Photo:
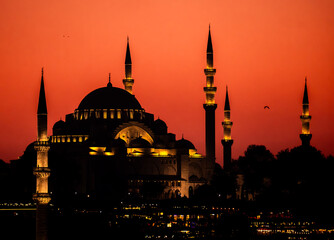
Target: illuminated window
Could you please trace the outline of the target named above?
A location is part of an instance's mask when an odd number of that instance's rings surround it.
[[[117,109],[117,119],[121,119],[121,109]]]
[[[100,110],[96,110],[95,114],[96,118],[100,118],[101,113]]]
[[[133,109],[130,109],[129,115],[130,119],[133,119],[134,118],[134,114]]]
[[[107,109],[104,109],[103,112],[103,118],[106,119],[107,119]]]
[[[84,119],[88,119],[88,111],[85,110],[84,115]]]

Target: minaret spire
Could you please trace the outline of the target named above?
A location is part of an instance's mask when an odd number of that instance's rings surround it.
[[[132,87],[134,83],[134,79],[132,77],[132,64],[130,51],[129,42],[129,37],[127,37],[127,45],[125,61],[125,79],[123,79],[123,82],[125,90],[132,94]]]
[[[205,121],[206,143],[206,148],[207,170],[207,176],[209,180],[212,176],[215,163],[215,112],[217,105],[215,102],[215,94],[217,89],[214,85],[214,76],[216,72],[213,65],[213,51],[211,35],[211,28],[209,25],[209,31],[208,38],[206,56],[207,54],[206,61],[207,59],[206,67],[204,70],[206,77],[206,84],[204,90],[206,97],[205,103],[203,106],[205,110]]]
[[[303,104],[309,104],[308,96],[307,85],[307,77],[305,77],[305,82],[304,91],[303,100]]]
[[[233,143],[233,141],[231,137],[231,129],[233,124],[234,123],[230,121],[230,105],[229,101],[228,88],[226,87],[225,105],[224,108],[224,120],[222,123],[224,131],[224,137],[221,141],[221,144],[222,142],[224,152],[223,153],[223,166],[225,170],[229,169],[231,165],[231,147]]]
[[[230,106],[228,92],[228,88],[226,85],[226,91],[225,102],[224,111],[230,111]]]
[[[213,50],[211,37],[210,24],[209,26],[209,32],[207,46],[207,68],[213,68]]]
[[[48,167],[48,152],[50,148],[49,141],[47,135],[47,111],[45,94],[44,81],[44,76],[43,69],[42,70],[41,85],[38,105],[37,118],[37,140],[34,147],[37,153],[37,157],[36,166],[33,171],[36,178],[36,192],[33,197],[37,204],[36,217],[36,240],[47,240],[48,238],[47,230],[48,208],[48,203],[50,202],[51,198],[48,191],[48,179],[50,175],[50,170]]]
[[[46,98],[45,95],[44,78],[44,72],[42,67],[41,83],[40,87],[39,100],[38,105],[38,109],[37,113],[40,114],[47,114]]]
[[[302,114],[300,117],[302,124],[302,132],[300,135],[301,140],[302,142],[302,146],[308,146],[310,145],[310,141],[312,137],[312,135],[310,132],[310,125],[311,117],[309,113],[309,103],[307,87],[307,79],[305,76],[305,82],[303,98],[302,107]]]

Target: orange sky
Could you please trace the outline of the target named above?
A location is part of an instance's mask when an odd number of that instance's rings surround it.
[[[205,67],[208,27],[211,23],[215,67],[217,71],[214,82],[217,87],[216,134],[217,162],[222,163],[222,150],[221,146],[224,96],[228,84],[231,108],[232,136],[234,143],[232,151],[233,159],[243,154],[249,144],[264,144],[275,154],[280,150],[300,145],[299,134],[301,130],[300,116],[305,75],[308,79],[312,138],[311,143],[326,155],[334,153],[333,105],[334,101],[334,0],[282,0],[278,1],[258,0],[205,0],[151,0],[129,0],[125,1],[101,0],[97,1],[89,0],[1,0],[0,5],[0,114],[0,158],[7,161],[21,156],[26,146],[36,138],[36,116],[41,70],[44,66],[46,92],[49,116],[49,134],[56,121],[75,110],[83,97],[91,91],[107,84],[109,71],[114,86],[123,87],[124,65],[127,34],[130,38],[131,55],[133,64],[134,93],[145,110],[166,121],[169,132],[175,133],[178,139],[183,136],[192,141],[200,153],[205,153],[204,126],[204,94],[205,76],[203,71]],[[263,110],[264,105],[269,105],[271,110]]]

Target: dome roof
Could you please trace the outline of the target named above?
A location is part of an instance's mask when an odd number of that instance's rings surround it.
[[[66,125],[64,121],[62,120],[60,120],[56,122],[53,127],[55,129],[61,129]]]
[[[194,145],[189,141],[183,138],[180,140],[176,141],[176,148],[182,148],[191,149],[195,149]]]
[[[166,123],[162,120],[158,118],[158,119],[154,121],[153,126],[153,131],[156,133],[154,134],[160,135],[167,134],[167,127]]]
[[[111,86],[109,83],[107,87],[99,88],[93,91],[86,95],[79,105],[78,109],[134,109],[142,109],[141,105],[135,97],[131,94],[125,90]]]
[[[130,142],[129,146],[131,147],[144,148],[151,147],[151,144],[146,140],[141,137],[139,137],[135,139]]]
[[[60,120],[56,122],[53,126],[53,135],[57,135],[64,134],[64,133],[66,130],[66,123],[62,120]]]
[[[115,147],[124,147],[126,146],[126,142],[122,139],[120,138],[116,138],[118,139],[113,139],[111,142],[112,146]]]

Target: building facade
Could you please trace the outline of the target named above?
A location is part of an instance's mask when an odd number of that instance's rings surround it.
[[[66,115],[65,120],[60,120],[53,125],[52,135],[48,137],[48,166],[51,171],[48,184],[50,192],[54,198],[63,200],[73,195],[81,196],[103,198],[107,196],[133,196],[163,199],[182,197],[191,197],[199,186],[209,183],[212,176],[215,162],[215,113],[216,105],[214,99],[216,89],[213,85],[213,78],[215,71],[213,67],[213,55],[210,30],[209,33],[207,53],[206,84],[205,90],[206,100],[204,106],[206,113],[206,144],[207,158],[196,152],[195,146],[187,139],[176,139],[175,134],[168,132],[167,124],[163,120],[154,118],[154,114],[146,112],[133,94],[132,64],[130,51],[129,40],[127,42],[125,62],[125,78],[123,79],[124,89],[114,87],[109,79],[105,86],[94,90],[85,96],[75,110],[71,113]],[[25,156],[33,156],[36,149],[32,143],[27,149]],[[42,75],[43,92],[44,96],[44,80]]]

